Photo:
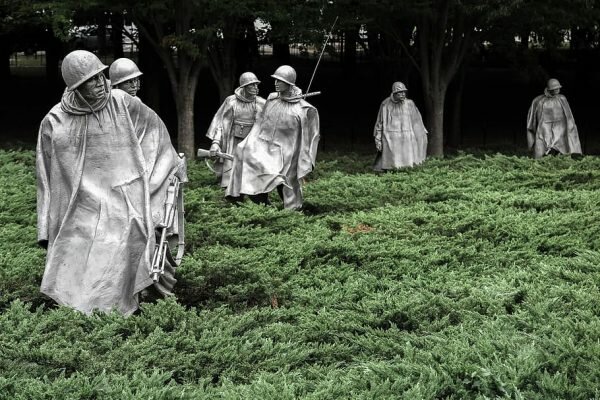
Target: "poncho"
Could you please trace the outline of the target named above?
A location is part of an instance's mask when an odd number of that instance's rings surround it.
[[[262,110],[266,101],[264,98],[257,96],[253,99],[249,99],[243,96],[243,88],[239,87],[235,91],[233,95],[227,97],[214,116],[206,135],[214,143],[218,143],[222,152],[233,154],[237,145],[246,137],[254,124],[257,116]],[[225,159],[219,159],[214,164],[214,168],[218,178],[219,178],[221,187],[226,188],[229,184],[232,166],[232,161]]]
[[[427,143],[427,131],[423,123],[421,115],[413,101],[409,99],[397,102],[390,96],[382,102],[374,129],[375,141],[381,141],[382,149],[375,162],[374,170],[390,170],[422,163],[426,159]]]
[[[236,148],[230,184],[225,195],[237,197],[243,194],[253,195],[269,192],[283,184],[283,197],[284,207],[290,209],[300,209],[303,203],[301,180],[312,171],[316,158],[319,139],[319,117],[317,109],[304,100],[298,97],[301,93],[300,88],[294,87],[290,97],[282,97],[277,93],[270,94],[262,111],[247,137]]]
[[[65,91],[61,103],[52,108],[41,123],[37,145],[38,223],[38,241],[47,243],[47,257],[41,291],[63,305],[67,305],[86,313],[96,310],[107,311],[114,309],[128,315],[138,308],[138,292],[153,284],[150,274],[150,265],[155,243],[155,226],[162,219],[166,190],[172,177],[176,175],[186,182],[185,168],[171,144],[166,128],[158,115],[139,100],[115,88],[92,106],[94,113],[86,106],[80,106],[73,91]],[[163,292],[168,291],[174,283],[171,276],[158,289]]]
[[[582,152],[577,128],[569,105],[564,95],[559,94],[552,96],[548,95],[546,90],[546,94],[538,96],[534,99],[528,112],[527,121],[527,135],[528,147],[533,153],[534,158],[539,158],[547,154],[553,149],[562,154],[581,154]]]

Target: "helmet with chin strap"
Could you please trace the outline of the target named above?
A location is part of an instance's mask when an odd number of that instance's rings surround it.
[[[96,55],[88,51],[82,50],[75,50],[65,56],[61,65],[61,73],[68,90],[72,91],[78,88],[81,84],[109,67],[104,65]]]
[[[135,63],[131,60],[127,58],[119,58],[112,63],[109,69],[109,77],[111,82],[111,86],[115,86],[122,83],[140,76],[143,74],[139,69]]]
[[[282,65],[277,69],[271,77],[284,82],[290,85],[295,85],[296,77],[297,75],[295,70],[293,67],[286,65]]]
[[[251,84],[256,83],[260,83],[260,82],[254,73],[250,72],[245,72],[240,76],[239,81],[239,87],[244,87]]]

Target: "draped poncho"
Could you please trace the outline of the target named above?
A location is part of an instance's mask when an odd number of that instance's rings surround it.
[[[266,100],[258,95],[253,99],[249,99],[243,96],[243,88],[239,87],[235,91],[233,95],[227,97],[214,116],[206,135],[214,143],[218,143],[222,151],[229,154],[233,154],[237,145],[246,137],[254,124],[257,116],[262,110]],[[220,181],[221,187],[226,188],[229,184],[232,166],[232,161],[225,159],[215,161],[215,171]]]
[[[564,95],[558,94],[551,97],[546,90],[544,95],[540,95],[534,99],[528,112],[527,121],[527,135],[528,147],[533,153],[534,158],[539,158],[547,154],[552,150],[555,150],[562,154],[581,154],[582,152],[577,128],[569,104]]]
[[[422,163],[426,159],[427,142],[427,131],[423,123],[421,115],[413,101],[409,99],[401,101],[396,101],[390,96],[381,103],[376,123],[374,129],[374,139],[382,143],[382,149],[375,162],[374,170],[390,170]]]
[[[236,148],[230,184],[225,195],[237,197],[241,194],[252,195],[269,192],[282,184],[284,207],[290,209],[300,209],[303,203],[301,180],[312,171],[316,158],[319,139],[319,117],[317,109],[299,97],[301,90],[294,86],[290,97],[283,97],[276,93],[270,94],[261,113],[247,137]]]
[[[47,243],[47,257],[41,291],[63,305],[67,305],[86,313],[96,310],[107,311],[114,309],[128,315],[138,308],[138,293],[153,283],[149,273],[155,242],[155,225],[162,220],[166,190],[172,177],[176,175],[185,181],[185,167],[172,146],[165,126],[157,114],[139,100],[118,89],[107,90],[103,98],[89,107],[80,105],[73,91],[65,91],[61,103],[52,108],[41,123],[37,147],[38,221],[38,242]],[[161,291],[172,288],[173,281],[171,277]]]

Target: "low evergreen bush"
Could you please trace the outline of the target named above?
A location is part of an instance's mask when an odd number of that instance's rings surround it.
[[[142,305],[140,312],[128,318],[115,313],[86,315],[55,304],[39,293],[46,252],[36,245],[35,154],[31,151],[0,151],[0,398],[21,399],[422,399],[589,399],[600,398],[600,178],[600,160],[592,156],[574,160],[563,155],[540,160],[499,154],[465,154],[429,160],[419,167],[381,174],[371,172],[372,155],[324,153],[304,186],[305,208],[303,212],[284,211],[275,192],[271,195],[272,207],[245,202],[237,206],[226,202],[212,175],[201,162],[189,163],[190,183],[186,186],[187,254],[177,273],[176,297]]]

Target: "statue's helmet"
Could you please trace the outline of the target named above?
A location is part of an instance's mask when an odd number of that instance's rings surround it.
[[[394,82],[392,86],[392,93],[402,92],[407,90],[406,86],[401,82]]]
[[[61,71],[63,79],[69,90],[74,90],[86,81],[109,67],[104,65],[96,55],[88,51],[82,50],[75,50],[65,56],[61,66]]]
[[[260,82],[254,73],[250,72],[245,72],[240,76],[239,81],[239,86],[242,87],[255,83],[260,83]]]
[[[559,89],[562,87],[557,79],[552,78],[548,80],[547,85],[547,89],[550,90]]]
[[[119,84],[127,81],[133,79],[142,75],[142,73],[137,66],[133,61],[127,58],[119,58],[112,63],[109,69],[109,78],[111,82],[111,86],[115,86]]]
[[[292,67],[287,65],[283,65],[278,67],[274,73],[274,74],[270,76],[286,83],[290,85],[295,85],[296,77],[297,75],[295,69]]]

